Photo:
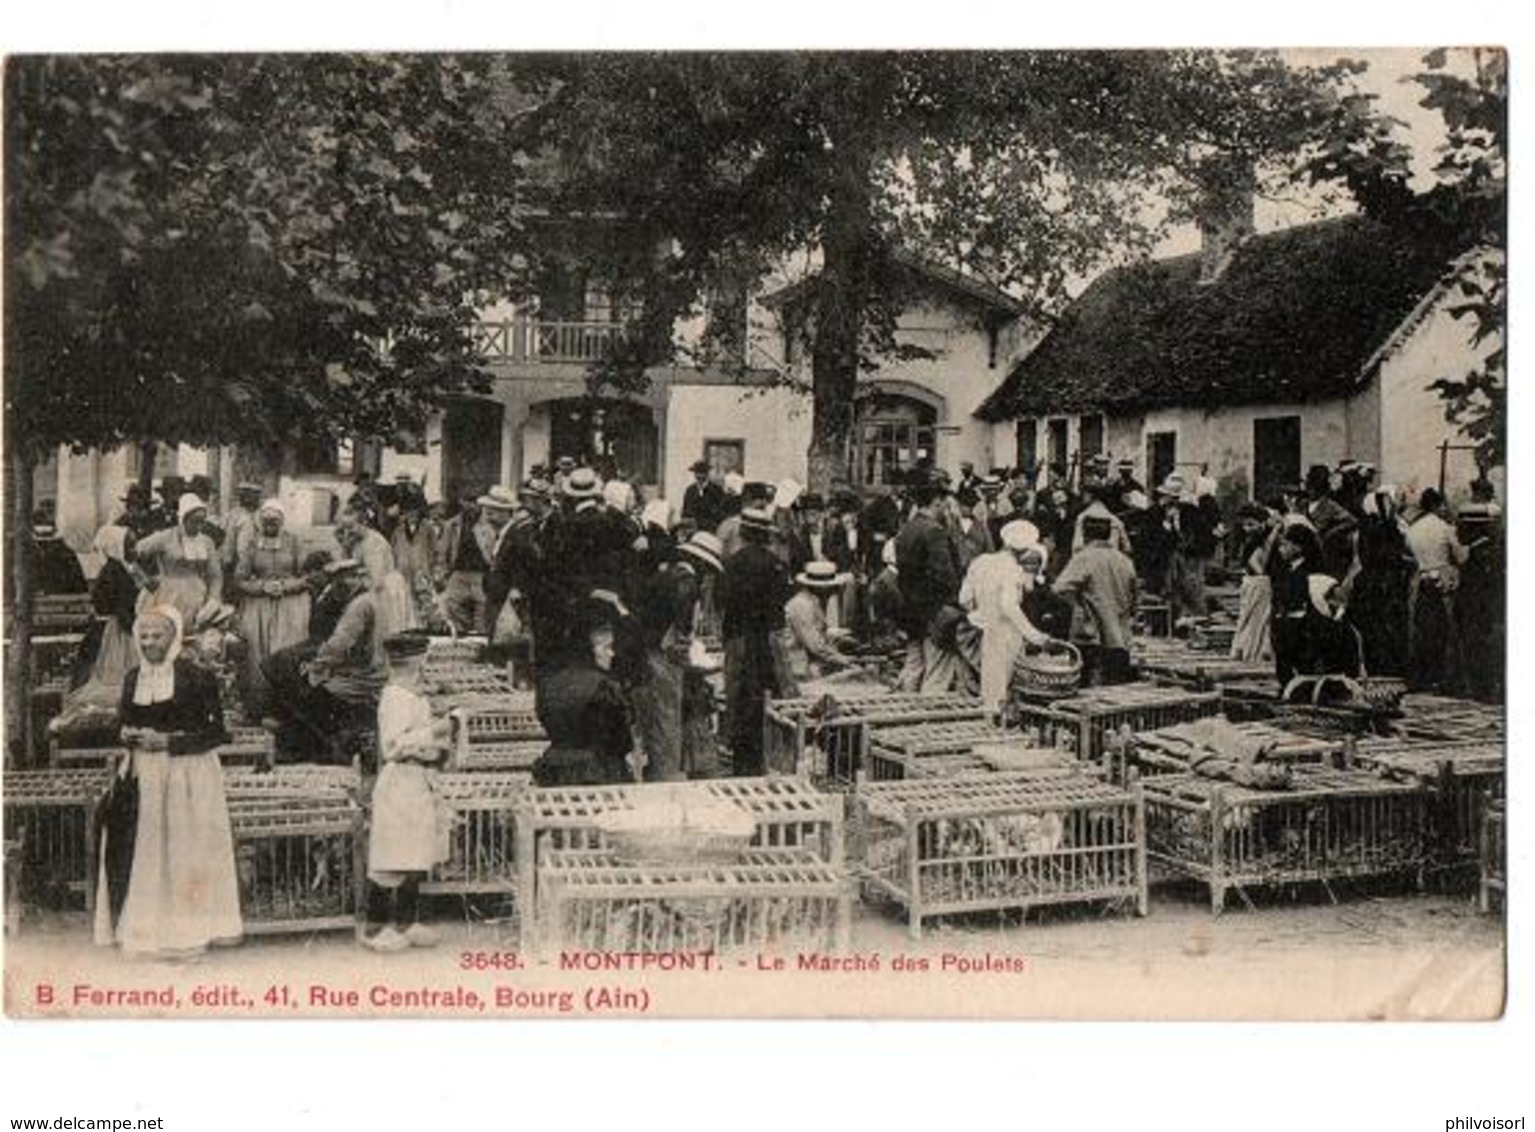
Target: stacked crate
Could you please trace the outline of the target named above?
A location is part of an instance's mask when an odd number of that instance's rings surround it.
[[[602,815],[639,808],[647,792],[660,790],[696,794],[701,801],[729,801],[752,815],[757,828],[751,845],[756,850],[806,850],[829,864],[840,867],[844,857],[843,800],[820,792],[804,781],[790,776],[709,780],[680,784],[567,787],[526,790],[516,805],[516,859],[523,942],[531,947],[540,908],[539,868],[549,853],[605,851],[609,847],[598,823]]]
[[[1505,752],[1503,742],[1378,739],[1360,740],[1353,753],[1357,764],[1394,781],[1404,782],[1424,790],[1430,798],[1430,832],[1435,866],[1454,870],[1477,862],[1483,815],[1490,799],[1503,796],[1505,780]]]
[[[1405,874],[1419,876],[1427,860],[1426,795],[1416,786],[1386,781],[1369,771],[1300,766],[1293,769],[1290,789],[1259,790],[1189,774],[1162,775],[1145,781],[1148,853],[1153,861],[1173,873],[1208,885],[1213,912],[1222,912],[1228,890],[1246,888]]]
[[[515,807],[531,782],[527,773],[461,771],[441,774],[435,780],[435,791],[451,814],[448,859],[434,869],[422,891],[432,893],[515,895],[517,887]]]
[[[926,695],[911,693],[883,693],[875,695],[846,697],[803,697],[769,702],[764,715],[764,762],[770,774],[793,775],[808,767],[812,780],[825,789],[851,790],[862,766],[869,727],[931,721],[981,720],[985,714],[976,698],[958,694]]]
[[[1115,756],[1124,746],[1120,741],[1133,734],[1220,714],[1220,693],[1190,691],[1147,683],[1130,683],[1089,689],[1045,705],[1014,703],[1010,708],[1018,725],[1035,745],[1074,750],[1080,760],[1101,765],[1107,777],[1122,782],[1124,769]]]
[[[623,862],[602,851],[550,852],[538,872],[541,905],[536,947],[544,953],[562,948],[618,953],[653,954],[707,953],[712,955],[792,949],[828,953],[846,952],[850,939],[851,891],[843,870],[808,850],[748,850],[737,862],[659,863]]]
[[[455,746],[449,765],[449,769],[527,771],[543,749],[534,752],[534,744],[547,745],[545,730],[536,715],[533,697],[530,693],[511,693],[481,699],[460,708],[461,725],[458,729]]]
[[[857,868],[866,887],[904,907],[911,936],[920,937],[924,920],[937,916],[982,911],[1021,910],[1043,905],[1105,901],[1130,904],[1143,916],[1147,910],[1145,815],[1139,790],[1111,786],[1089,773],[1017,771],[946,779],[919,779],[869,784],[857,794],[859,841]]]
[[[1400,716],[1391,722],[1390,731],[1396,737],[1412,740],[1455,743],[1468,742],[1500,743],[1506,735],[1506,715],[1501,705],[1491,705],[1459,698],[1415,693],[1408,693],[1399,701]]]
[[[1345,741],[1298,734],[1265,722],[1242,722],[1231,725],[1247,742],[1266,746],[1264,761],[1292,766],[1303,765],[1337,765],[1345,759],[1349,746]],[[1194,755],[1207,753],[1196,749],[1177,730],[1160,729],[1137,733],[1130,744],[1129,757],[1133,766],[1142,777],[1189,772]]]
[[[1491,912],[1493,895],[1496,891],[1500,900],[1506,900],[1506,821],[1505,804],[1502,799],[1494,799],[1484,810],[1479,842],[1480,879],[1478,901],[1481,912]]]
[[[79,900],[87,911],[95,905],[95,810],[110,785],[112,771],[96,769],[5,771],[3,778],[4,825],[8,836],[20,839],[18,866],[22,879],[21,900],[46,907],[60,908]]]
[[[361,853],[362,813],[355,803],[344,795],[231,798],[230,812],[244,932],[254,935],[352,929],[357,920],[364,869]]]
[[[1044,763],[1052,763],[1075,770],[1081,769],[1073,753],[1032,745],[1016,731],[1007,731],[983,719],[872,726],[868,731],[865,782],[897,781],[910,778],[946,777],[969,773],[990,773],[998,768],[987,752],[999,752]]]
[[[1174,639],[1145,638],[1136,641],[1132,649],[1132,658],[1142,679],[1198,691],[1211,691],[1230,681],[1271,679],[1274,671],[1273,662],[1250,662],[1207,651],[1195,651],[1186,642]]]

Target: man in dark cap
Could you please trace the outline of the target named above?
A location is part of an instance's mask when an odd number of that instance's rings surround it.
[[[125,509],[114,522],[133,532],[136,539],[141,538],[160,528],[157,526],[150,492],[140,484],[129,484],[119,501]]]
[[[690,469],[695,481],[688,485],[684,493],[681,517],[685,523],[691,523],[696,530],[715,532],[725,513],[726,505],[723,487],[711,479],[711,468],[706,460],[698,460],[691,465]]]

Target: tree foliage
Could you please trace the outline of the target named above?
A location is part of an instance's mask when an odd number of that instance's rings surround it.
[[[40,454],[59,444],[106,447],[149,439],[197,443],[281,441],[298,425],[320,434],[389,435],[444,395],[480,380],[473,338],[476,296],[515,290],[523,160],[515,128],[521,111],[496,61],[478,58],[338,56],[13,57],[7,64],[7,261],[6,387],[8,439]]]
[[[1352,167],[1356,154],[1391,144],[1347,85],[1358,64],[1296,68],[1267,52],[1020,52],[590,56],[546,59],[539,67],[553,94],[539,112],[545,143],[554,155],[559,210],[624,216],[585,252],[616,286],[643,301],[644,323],[610,358],[599,379],[633,384],[648,365],[674,356],[671,328],[679,315],[696,311],[716,278],[760,283],[789,251],[814,247],[818,263],[806,331],[814,400],[811,477],[821,484],[846,474],[857,375],[896,354],[895,319],[911,292],[901,252],[930,258],[1012,291],[1044,317],[1064,303],[1068,281],[1151,246],[1164,227],[1194,214],[1231,177],[1290,178],[1317,161]],[[731,347],[744,326],[713,324],[705,348]]]

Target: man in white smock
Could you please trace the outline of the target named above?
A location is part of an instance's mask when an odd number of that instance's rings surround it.
[[[969,610],[968,622],[980,632],[980,684],[982,705],[989,711],[998,712],[1005,706],[1014,665],[1026,645],[1045,646],[1050,638],[1032,624],[1022,609],[1021,601],[1032,580],[1019,561],[1031,549],[1039,550],[1039,530],[1029,521],[1017,520],[1005,524],[999,532],[1003,548],[977,557],[968,568],[960,590],[960,604]]]

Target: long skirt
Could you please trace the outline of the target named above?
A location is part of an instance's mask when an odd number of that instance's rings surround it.
[[[279,651],[306,640],[311,598],[306,591],[281,597],[245,596],[241,608],[241,629],[247,645],[242,674],[242,698],[248,718],[259,719],[265,712],[270,692],[263,670],[264,662]]]
[[[1367,674],[1374,676],[1402,676],[1407,672],[1410,611],[1408,601],[1410,582],[1406,576],[1362,572],[1355,580],[1348,605],[1347,619],[1360,635]]]
[[[990,711],[999,711],[1007,704],[1014,666],[1024,647],[1024,638],[1015,626],[1003,621],[981,630],[979,655],[980,691],[982,706]]]
[[[215,753],[170,756],[165,752],[138,752],[132,758],[139,794],[135,847],[126,897],[114,934],[105,890],[96,904],[96,942],[119,943],[127,953],[171,956],[199,951],[213,943],[235,943],[243,933],[234,849],[220,763]]]
[[[683,732],[684,669],[658,650],[647,650],[642,665],[643,676],[633,689],[632,699],[635,721],[647,759],[644,776],[646,781],[676,781],[684,778],[682,760]]]
[[[123,682],[128,670],[138,664],[130,632],[123,629],[115,618],[108,618],[101,622],[102,628],[98,650],[86,681],[66,695],[64,703],[65,710],[86,705],[116,707],[121,697]]]
[[[1435,580],[1419,577],[1414,579],[1410,595],[1410,643],[1409,686],[1416,690],[1458,694],[1464,686],[1464,669],[1453,592],[1444,590]]]
[[[1246,662],[1262,662],[1273,658],[1271,629],[1272,609],[1272,582],[1265,575],[1245,575],[1241,583],[1237,624],[1231,648],[1232,658]]]

